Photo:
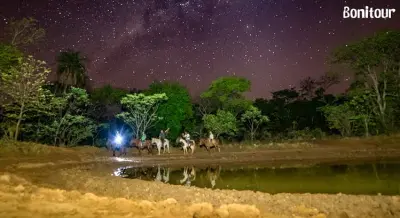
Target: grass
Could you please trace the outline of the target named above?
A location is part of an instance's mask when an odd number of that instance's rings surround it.
[[[305,149],[317,147],[323,147],[327,146],[334,147],[353,147],[358,146],[379,148],[400,148],[400,134],[395,134],[391,135],[384,135],[367,137],[351,137],[347,138],[333,137],[325,137],[321,139],[311,139],[307,140],[303,139],[293,139],[287,140],[283,139],[279,140],[275,140],[253,141],[255,142],[246,141],[234,143],[229,143],[223,144],[223,148],[224,147],[235,150],[235,149],[240,150],[265,149]]]
[[[37,156],[56,155],[54,154],[71,155],[93,154],[101,151],[101,149],[91,146],[82,146],[71,148],[67,148],[51,146],[32,142],[25,142],[2,139],[0,141],[0,157],[30,156],[32,157]]]

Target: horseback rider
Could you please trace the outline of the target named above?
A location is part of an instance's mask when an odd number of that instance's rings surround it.
[[[185,131],[183,137],[189,145],[191,144],[190,135],[189,133]]]
[[[214,136],[212,132],[210,130],[209,132],[209,139],[210,143],[212,143],[214,139]]]
[[[142,147],[143,147],[146,140],[146,136],[145,132],[143,132],[141,137],[141,141]]]
[[[161,130],[159,136],[160,141],[161,139],[161,144],[163,147],[165,140],[167,132],[168,134],[169,129],[168,127],[168,129],[164,131],[165,130]]]

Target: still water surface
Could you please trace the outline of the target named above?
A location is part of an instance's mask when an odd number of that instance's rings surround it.
[[[146,167],[122,167],[115,170],[114,175],[126,178],[147,180],[150,181],[158,181],[171,184],[179,185],[194,186],[204,188],[246,190],[251,190],[272,193],[334,193],[357,194],[369,194],[396,195],[400,194],[400,162],[382,162],[380,163],[344,164],[326,165],[323,164],[319,165],[296,167],[265,167],[255,166],[231,167],[218,165],[195,167],[197,166],[171,167],[164,166]]]

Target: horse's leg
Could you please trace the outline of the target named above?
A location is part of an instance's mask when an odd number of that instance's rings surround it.
[[[158,143],[157,142],[158,155],[161,155],[161,149],[162,145]]]

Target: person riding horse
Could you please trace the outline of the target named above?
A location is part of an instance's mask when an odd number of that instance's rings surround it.
[[[146,135],[145,132],[143,132],[141,138],[141,147],[143,147],[145,143],[146,139]]]
[[[214,137],[213,133],[210,131],[209,132],[209,137],[210,143],[213,143]]]
[[[163,147],[165,140],[167,132],[168,134],[169,129],[168,127],[168,129],[164,131],[165,130],[161,130],[159,136],[160,141],[161,139],[161,146]]]
[[[183,137],[186,141],[189,146],[191,144],[190,135],[189,133],[185,131],[183,135]]]

